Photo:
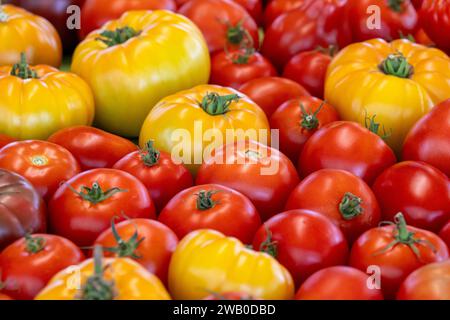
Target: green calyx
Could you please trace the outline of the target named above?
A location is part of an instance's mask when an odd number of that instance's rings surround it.
[[[306,111],[302,103],[300,103],[301,113],[301,121],[300,123],[301,127],[309,131],[316,129],[319,125],[319,121],[317,117],[318,114],[324,106],[325,102],[322,102],[318,109],[312,113]]]
[[[202,190],[197,194],[195,195],[197,196],[196,205],[197,209],[202,211],[210,209],[215,207],[219,202],[212,199],[212,196],[217,193],[221,191],[217,190],[212,190],[208,191]]]
[[[235,45],[240,45],[246,38],[248,33],[246,29],[243,26],[243,21],[241,21],[234,25],[234,26],[228,23],[227,25],[228,27],[226,33],[226,38],[228,42],[229,43]]]
[[[212,92],[206,94],[203,98],[200,104],[201,108],[206,112],[211,115],[221,115],[227,113],[232,102],[237,102],[241,98],[237,94],[233,94],[221,96],[217,92]]]
[[[46,242],[44,238],[40,237],[34,237],[29,234],[25,234],[25,248],[27,252],[31,254],[35,254],[43,250],[45,247]]]
[[[155,165],[159,162],[160,154],[158,150],[154,148],[154,141],[151,140],[146,143],[146,145],[144,149],[140,151],[140,156],[143,162],[146,166],[151,167]]]
[[[380,131],[380,127],[381,127],[380,123],[379,123],[375,121],[376,115],[374,115],[371,117],[366,114],[365,119],[365,126],[368,130],[382,138],[384,140],[388,139],[391,135],[392,133],[392,129],[390,132],[386,132],[384,125],[382,127],[383,132]]]
[[[362,214],[363,213],[363,209],[361,205],[362,203],[362,199],[353,194],[349,192],[346,192],[343,197],[339,205],[339,210],[342,216],[345,220],[351,220],[356,217]]]
[[[404,0],[387,0],[388,4],[387,4],[389,8],[393,10],[395,12],[399,13],[403,12],[404,8],[403,7]]]
[[[130,27],[127,26],[123,28],[118,28],[114,30],[107,30],[103,31],[100,35],[100,37],[96,38],[96,40],[101,41],[107,45],[108,47],[112,47],[116,45],[122,44],[126,42],[132,38],[139,36],[141,32],[137,31]]]
[[[142,256],[137,253],[137,249],[141,243],[145,240],[145,237],[139,238],[137,227],[133,235],[126,241],[120,236],[115,225],[114,220],[118,217],[114,217],[111,221],[111,229],[114,237],[117,243],[117,247],[108,247],[102,248],[106,251],[111,252],[115,254],[119,257],[129,257],[135,259],[140,259]]]
[[[255,51],[255,49],[253,48],[245,48],[241,50],[232,54],[230,58],[231,58],[232,63],[235,64],[241,65],[248,64],[250,58],[254,55]]]
[[[278,242],[273,240],[272,236],[273,236],[271,231],[270,230],[266,225],[265,228],[266,234],[266,238],[260,245],[259,252],[264,252],[275,258],[277,258],[278,252],[277,243]]]
[[[401,78],[409,78],[413,73],[413,66],[409,64],[406,58],[400,53],[394,53],[396,54],[391,54],[382,62],[379,69],[387,75],[395,76]]]
[[[36,71],[32,70],[27,63],[25,53],[22,52],[20,56],[20,62],[13,65],[12,69],[11,70],[10,75],[15,76],[16,76],[25,80],[26,79],[37,79],[38,77]]]
[[[316,51],[327,55],[331,57],[334,57],[338,51],[339,50],[338,46],[334,45],[330,45],[326,48],[322,47],[323,46],[319,46],[314,50]]]
[[[70,190],[77,194],[82,198],[87,201],[91,202],[93,204],[97,204],[110,198],[115,194],[121,192],[126,192],[129,190],[122,189],[115,187],[110,189],[106,191],[103,191],[98,183],[94,182],[91,188],[84,186],[81,187],[81,191],[77,191],[69,185]]]

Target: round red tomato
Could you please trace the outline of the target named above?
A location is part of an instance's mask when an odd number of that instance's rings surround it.
[[[444,30],[450,30],[450,2],[446,1],[424,0],[423,1],[420,11],[420,21],[422,26],[426,33],[434,43],[436,43],[437,47],[450,53],[450,39],[447,34]]]
[[[71,178],[80,172],[80,167],[78,163],[71,153],[66,149],[56,144],[44,141],[32,140],[11,143],[0,150],[0,167],[19,174],[31,182],[42,197],[47,200],[52,196],[61,183]]]
[[[323,269],[310,276],[301,286],[296,295],[296,300],[383,300],[383,295],[380,289],[373,288],[369,288],[369,275],[357,269],[346,266],[336,266]]]
[[[0,256],[0,269],[1,281],[5,286],[2,290],[14,299],[27,300],[33,299],[47,284],[55,274],[69,266],[78,264],[83,261],[85,257],[82,252],[75,244],[68,240],[59,236],[47,234],[33,234],[20,239],[11,244],[3,250]]]
[[[309,96],[304,96],[297,99],[290,100],[282,104],[272,115],[270,119],[270,125],[272,129],[278,129],[280,144],[280,150],[294,162],[298,161],[299,156],[306,142],[318,129],[331,122],[338,121],[339,117],[338,113],[332,106],[317,98]]]
[[[247,82],[240,87],[239,91],[247,95],[252,100],[258,104],[264,111],[269,118],[281,104],[289,100],[303,96],[310,96],[310,94],[299,84],[291,80],[279,77],[261,77]]]
[[[444,241],[447,245],[450,250],[450,219],[444,226],[439,233],[439,235]]]
[[[83,170],[98,168],[110,168],[119,160],[126,155],[138,149],[138,147],[130,141],[118,136],[99,129],[87,126],[76,126],[60,130],[53,135],[47,140],[64,147],[72,153],[79,163]]]
[[[4,134],[0,134],[0,149],[7,145],[8,144],[12,142],[17,141],[15,139],[9,136]]]
[[[347,121],[336,121],[328,124],[318,131],[308,140],[304,146],[299,159],[298,166],[299,171],[302,176],[306,176],[315,171],[325,168],[339,169],[348,171],[361,178],[367,183],[371,184],[379,174],[396,162],[395,154],[383,140],[382,138],[356,123]]]
[[[264,23],[266,27],[269,27],[276,18],[284,13],[291,11],[300,7],[306,0],[271,0],[265,9],[264,14]]]
[[[282,211],[290,193],[298,183],[299,179],[295,168],[289,159],[277,150],[253,141],[243,141],[225,145],[214,150],[212,156],[206,159],[199,169],[196,181],[199,184],[218,184],[226,186],[240,192],[249,198],[257,209],[263,221]]]
[[[212,184],[207,185],[199,185],[185,190],[176,195],[167,205],[160,214],[159,221],[163,223],[173,230],[179,238],[183,238],[187,234],[192,231],[200,229],[213,229],[219,231],[227,236],[238,238],[242,243],[251,243],[254,235],[261,224],[260,218],[256,209],[249,199],[240,193],[232,189],[223,186]]]
[[[54,233],[65,237],[71,240],[79,246],[90,246],[99,234],[110,227],[110,223],[113,217],[120,215],[120,219],[123,220],[122,214],[132,218],[155,218],[155,210],[154,205],[144,185],[136,178],[128,173],[113,169],[94,169],[77,175],[61,186],[55,193],[49,203],[49,220],[51,229]]]
[[[371,229],[362,234],[354,244],[351,250],[350,257],[350,266],[351,266],[366,272],[370,266],[375,266],[379,268],[380,272],[381,288],[386,298],[393,298],[404,279],[412,272],[425,264],[447,260],[449,256],[448,250],[445,244],[438,236],[431,232],[425,230],[407,226],[403,214],[399,213],[394,218],[395,224]]]
[[[213,293],[202,300],[257,300],[248,294],[243,292],[242,292],[226,292],[222,293]]]
[[[349,242],[352,243],[356,238],[369,229],[377,226],[380,220],[380,210],[375,196],[368,185],[361,179],[346,171],[331,169],[324,169],[315,172],[304,179],[292,192],[286,205],[286,210],[299,209],[306,209],[318,212],[330,218],[335,224],[339,226]]]

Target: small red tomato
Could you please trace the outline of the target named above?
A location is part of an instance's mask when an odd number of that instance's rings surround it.
[[[4,134],[0,134],[0,149],[7,145],[8,144],[12,142],[17,141],[15,139],[9,136]]]
[[[270,219],[260,227],[254,238],[253,247],[256,250],[267,252],[277,259],[280,263],[288,269],[293,277],[295,283],[298,286],[312,274],[321,269],[331,266],[345,264],[347,260],[348,252],[348,247],[346,239],[338,227],[330,220],[319,213],[308,210],[292,210],[278,214]]]
[[[80,167],[77,161],[67,149],[56,144],[44,141],[32,140],[24,141],[11,143],[0,150],[0,167],[19,174],[31,182],[38,192],[45,200],[49,200],[61,183],[66,181],[80,172]]]
[[[202,300],[257,300],[248,294],[243,292],[242,292],[226,292],[222,293],[213,293]]]
[[[280,105],[289,100],[303,96],[311,96],[302,86],[291,80],[278,77],[260,77],[262,78],[254,79],[242,85],[239,89],[239,91],[245,94],[262,108],[269,119],[271,116]]]
[[[383,295],[380,289],[372,288],[369,287],[369,275],[357,269],[346,266],[336,266],[323,269],[313,274],[302,284],[295,297],[296,300],[383,300]]]
[[[47,234],[33,234],[20,239],[11,244],[3,250],[0,256],[0,270],[1,282],[5,285],[4,292],[14,299],[25,300],[33,299],[47,284],[54,275],[67,267],[81,263],[85,258],[81,250],[75,244],[68,240],[59,236]]]
[[[110,222],[114,216],[123,214],[131,218],[155,218],[155,207],[144,185],[136,178],[128,173],[113,169],[94,169],[77,175],[61,186],[55,193],[49,203],[49,220],[51,229],[54,233],[65,237],[71,240],[79,246],[90,246],[99,234],[110,227]]]
[[[412,161],[407,161],[398,163],[384,171],[376,180],[372,188],[378,200],[384,220],[392,220],[396,213],[402,212],[410,225],[435,232],[438,232],[450,218],[450,183],[447,177],[437,169],[425,163]]]
[[[447,245],[450,251],[450,219],[444,226],[439,233],[439,235],[444,241]]]
[[[405,219],[400,212],[394,218],[395,224],[371,229],[362,234],[354,244],[351,250],[350,257],[350,265],[365,272],[372,266],[378,267],[380,271],[381,288],[386,298],[394,298],[399,287],[405,278],[412,272],[425,264],[447,260],[449,257],[448,249],[444,242],[435,234],[425,230],[412,227],[406,225]]]
[[[264,26],[269,27],[275,19],[284,13],[291,11],[300,7],[306,0],[271,0],[267,5],[264,12]]]
[[[298,161],[299,156],[307,140],[319,129],[330,122],[339,121],[339,114],[332,106],[317,98],[309,96],[304,96],[299,98],[287,101],[280,106],[272,115],[270,119],[270,127],[273,129],[278,129],[280,142],[280,150],[294,162]]]

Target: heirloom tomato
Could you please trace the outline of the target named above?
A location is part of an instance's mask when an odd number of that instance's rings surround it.
[[[271,0],[267,5],[264,12],[264,26],[269,27],[276,18],[285,13],[291,11],[300,7],[306,0]]]
[[[439,233],[439,235],[444,241],[447,245],[450,251],[450,219],[444,226]]]
[[[15,141],[17,140],[9,136],[4,134],[0,134],[0,149],[7,145],[8,144]]]
[[[244,292],[253,297],[260,299],[269,299],[278,300],[291,299],[294,295],[294,284],[291,276],[286,269],[268,254],[251,250],[246,247],[236,238],[227,237],[216,231],[205,229],[192,232],[181,241],[172,257],[169,269],[169,289],[175,299],[184,300],[202,299],[208,296],[213,292],[220,294],[231,291]]]
[[[423,0],[423,2],[420,11],[420,21],[423,28],[427,34],[436,45],[443,50],[450,54],[450,39],[447,34],[446,30],[449,30],[450,26],[450,2],[446,1],[427,0]]]

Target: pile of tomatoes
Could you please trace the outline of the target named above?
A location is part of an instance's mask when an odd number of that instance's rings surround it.
[[[11,0],[0,6],[0,241],[0,299],[84,299],[88,300],[139,299],[294,299],[373,300],[450,299],[450,57],[450,39],[444,30],[450,29],[450,1],[415,0],[63,0],[43,1]]]

